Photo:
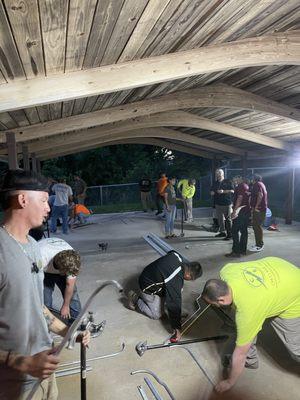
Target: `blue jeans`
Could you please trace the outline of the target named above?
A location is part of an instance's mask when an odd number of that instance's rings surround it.
[[[51,230],[52,232],[56,232],[57,226],[57,220],[60,216],[62,219],[62,230],[64,234],[68,234],[68,205],[56,206],[55,204],[52,209],[51,218]]]
[[[174,229],[174,225],[176,214],[176,205],[169,205],[169,210],[171,211],[167,211],[165,204],[164,206],[164,210],[166,218],[165,227],[165,233],[166,235],[170,235],[173,234]]]
[[[63,297],[65,292],[66,286],[66,276],[55,274],[45,273],[44,280],[44,303],[46,307],[52,308],[52,297],[55,285],[57,285],[61,292]],[[76,285],[75,285],[73,294],[72,298],[70,302],[70,312],[71,318],[76,319],[79,314],[81,310],[81,305]]]

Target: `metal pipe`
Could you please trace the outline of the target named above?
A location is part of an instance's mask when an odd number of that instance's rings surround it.
[[[215,384],[211,377],[209,375],[205,368],[200,364],[194,355],[191,351],[191,350],[183,346],[176,346],[176,345],[172,347],[178,347],[183,349],[187,351],[196,363],[213,387],[215,386]]]
[[[105,282],[94,290],[94,291],[90,296],[84,305],[81,311],[75,321],[71,325],[62,341],[57,348],[54,354],[58,356],[64,347],[65,347],[69,340],[80,325],[83,318],[95,296],[107,286],[111,285],[115,286],[121,293],[123,290],[122,286],[115,280],[110,280]],[[35,384],[30,392],[25,400],[32,400],[33,397],[42,380],[40,378]]]
[[[72,375],[74,375],[80,373],[80,368],[78,367],[75,368],[62,370],[55,373],[56,378]],[[87,370],[87,372],[92,370],[92,367],[87,367],[86,372]]]
[[[143,400],[148,400],[148,398],[143,388],[141,387],[143,386],[137,386],[139,392]]]
[[[188,329],[195,323],[198,318],[204,314],[211,305],[212,304],[208,304],[197,317],[196,316],[190,324],[189,324],[182,330],[181,335],[182,335],[187,332]]]
[[[150,374],[161,386],[163,386],[169,395],[171,399],[171,400],[175,400],[175,398],[169,388],[166,383],[161,380],[157,375],[150,370],[146,370],[140,370],[132,371],[131,374],[132,375],[140,373]]]
[[[152,393],[156,400],[163,400],[161,396],[159,394],[149,378],[148,377],[144,377],[144,380]]]
[[[97,356],[92,358],[87,359],[87,362],[95,361],[98,360],[112,357],[116,356],[122,352],[124,351],[125,347],[125,343],[122,343],[121,346],[121,350],[117,352],[101,356]],[[80,360],[76,360],[78,361],[67,362],[67,363],[60,364],[60,367],[64,367],[66,366],[80,364]]]

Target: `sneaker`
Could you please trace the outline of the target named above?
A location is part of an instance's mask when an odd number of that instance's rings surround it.
[[[225,232],[221,232],[216,235],[214,236],[217,237],[226,237],[227,236]]]
[[[226,256],[224,257],[231,258],[240,258],[241,256],[241,255],[237,253],[232,252],[224,255]]]
[[[134,311],[136,308],[136,304],[138,300],[139,296],[138,297],[137,293],[132,290],[131,289],[128,293],[127,298],[128,302],[127,304],[129,309]]]
[[[246,361],[245,364],[245,368],[250,369],[258,369],[259,365],[259,363],[256,359],[256,361],[250,364]]]
[[[259,252],[263,250],[264,248],[264,246],[257,246],[256,245],[252,246],[249,250],[252,252]]]
[[[165,238],[166,239],[170,239],[172,237],[170,235],[166,235]]]

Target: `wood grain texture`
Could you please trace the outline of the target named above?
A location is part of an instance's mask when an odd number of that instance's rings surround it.
[[[100,66],[104,53],[115,26],[117,20],[124,0],[102,0],[99,1],[95,12],[94,19],[91,30],[90,36],[84,61],[83,66],[86,70],[86,68],[96,67]]]
[[[45,56],[46,74],[49,75],[60,72],[63,72],[65,68],[66,33],[67,27],[68,6],[69,2],[65,0],[39,0],[40,9],[41,27],[43,39],[44,52]]]
[[[0,68],[2,73],[6,80],[13,80],[19,78],[24,78],[25,74],[24,73],[23,67],[18,53],[5,11],[4,6],[2,2],[0,2]]]
[[[102,59],[101,61],[101,65],[108,65],[116,63],[120,56],[140,18],[149,0],[139,0],[138,2],[135,0],[126,0],[123,4],[120,14],[117,20]]]
[[[11,27],[25,73],[28,78],[30,78],[45,74],[42,41],[40,28],[39,13],[37,4],[37,0],[29,0],[13,2],[9,0],[4,0],[10,25]]]
[[[74,71],[82,68],[84,58],[91,29],[96,6],[97,4],[97,0],[70,0],[67,36],[65,71]]]

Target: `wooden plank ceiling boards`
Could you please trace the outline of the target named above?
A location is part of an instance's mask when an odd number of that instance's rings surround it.
[[[298,0],[123,0],[0,0],[0,130],[1,156],[6,156],[5,132],[15,132],[19,149],[24,142],[31,152],[44,159],[99,146],[121,143],[149,143],[212,158],[214,153],[228,157],[259,151],[286,154],[300,141],[300,4]]]

